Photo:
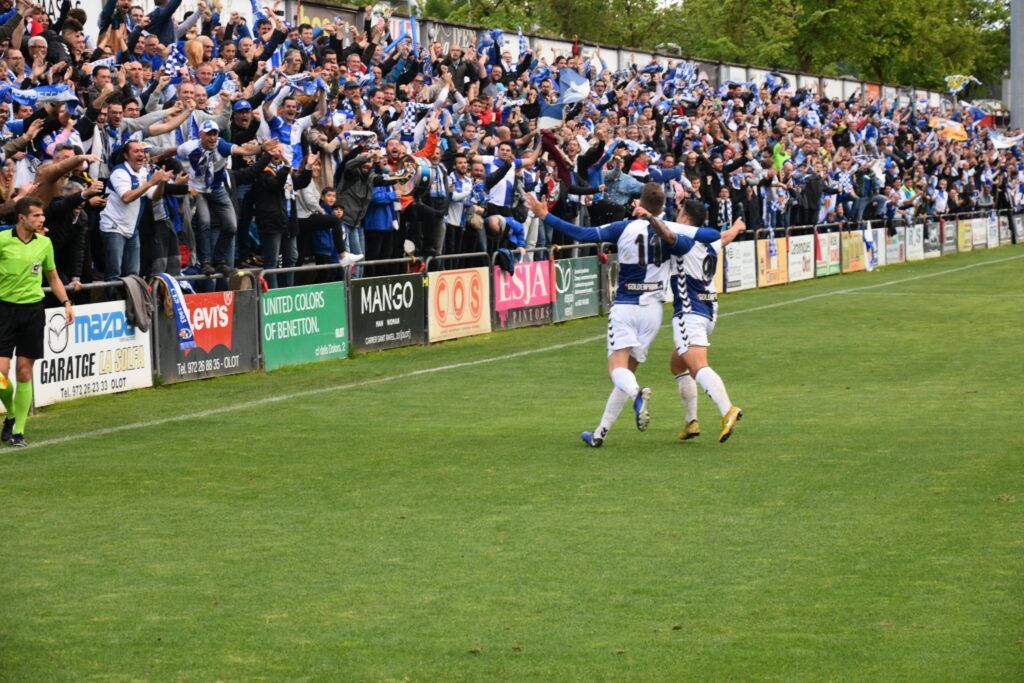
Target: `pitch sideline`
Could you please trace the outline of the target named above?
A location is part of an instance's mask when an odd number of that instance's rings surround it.
[[[30,449],[58,445],[122,432],[148,428],[176,422],[200,419],[286,401],[340,391],[362,388],[436,373],[516,359],[521,357],[583,345],[605,339],[605,335],[601,334],[583,339],[492,357],[416,370],[400,374],[267,397],[253,401],[228,405],[197,412],[114,426],[39,441],[31,444]],[[832,296],[871,290],[903,283],[917,281],[1024,258],[1024,254],[961,266],[936,272],[852,288],[840,289],[735,311],[724,312],[718,317],[726,317],[764,311]]]

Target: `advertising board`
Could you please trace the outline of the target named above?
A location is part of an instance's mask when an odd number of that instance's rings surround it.
[[[784,284],[788,281],[788,262],[787,241],[781,237],[770,237],[757,240],[757,282],[759,287],[763,287]]]
[[[789,237],[788,252],[788,280],[792,282],[813,278],[815,274],[815,235],[794,235]]]
[[[74,306],[75,320],[68,326],[63,307],[51,308],[45,310],[44,357],[36,361],[33,370],[33,393],[35,406],[42,406],[92,395],[110,394],[137,388],[150,387],[153,383],[153,371],[150,334],[128,324],[123,300],[103,303]]]
[[[425,297],[423,276],[417,274],[384,277],[360,278],[351,281],[351,344],[356,351],[364,352],[424,343],[426,339],[426,328],[424,315]]]
[[[854,231],[852,232],[841,232],[841,256],[842,264],[841,269],[843,273],[865,270],[865,252],[864,241],[860,231]]]
[[[498,266],[493,269],[495,327],[503,329],[543,324],[552,321],[552,296],[550,260],[517,263],[511,275]]]
[[[757,286],[757,249],[754,241],[749,240],[738,242],[734,241],[725,247],[725,292],[739,291],[753,288]]]
[[[841,265],[840,250],[841,237],[839,232],[830,232],[826,233],[817,233],[816,238],[816,251],[815,260],[816,276],[820,277],[839,274]]]
[[[924,243],[924,223],[917,223],[906,228],[905,235],[905,252],[906,260],[911,261],[923,260],[925,258]]]
[[[260,299],[264,369],[272,370],[281,366],[347,357],[349,344],[344,281],[268,290]]]
[[[183,298],[194,333],[195,348],[181,349],[175,320],[159,306],[155,319],[158,355],[157,360],[158,375],[162,383],[173,383],[223,375],[245,373],[259,368],[258,298],[255,290],[242,290],[196,294],[187,294]]]
[[[431,272],[428,283],[428,339],[432,342],[491,332],[491,317],[489,271],[487,267]]]
[[[570,319],[598,315],[600,311],[600,281],[598,257],[593,255],[584,257],[555,260],[554,285],[553,320],[558,322]]]

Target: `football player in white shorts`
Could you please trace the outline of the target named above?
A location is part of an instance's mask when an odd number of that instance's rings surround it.
[[[679,437],[682,441],[694,438],[701,433],[697,419],[698,384],[715,403],[722,415],[719,441],[724,442],[730,437],[736,423],[742,416],[742,410],[732,404],[722,379],[708,363],[707,352],[718,311],[714,277],[722,250],[745,229],[744,221],[739,219],[714,242],[696,242],[692,248],[681,256],[672,255],[671,289],[673,296],[673,335],[675,348],[670,359],[670,368],[677,381],[685,412],[685,426]],[[686,235],[695,235],[698,229],[691,226],[703,224],[706,210],[703,204],[690,200],[685,202],[681,215],[688,225],[668,222],[670,230]]]
[[[663,305],[668,295],[670,255],[682,256],[694,246],[694,238],[674,232],[662,221],[655,223],[644,219],[629,219],[594,228],[576,226],[549,214],[545,203],[527,195],[527,207],[549,226],[577,240],[589,242],[615,241],[618,247],[619,269],[617,293],[609,316],[608,337],[608,368],[614,387],[609,397],[600,423],[594,432],[584,431],[581,436],[588,446],[600,448],[627,400],[632,400],[638,430],[645,431],[649,424],[650,389],[639,386],[635,373],[638,365],[646,360],[648,350],[661,326]],[[664,206],[664,190],[656,183],[647,183],[639,199],[637,211],[650,215],[660,215]],[[719,235],[717,231],[704,229],[697,239],[717,240]]]

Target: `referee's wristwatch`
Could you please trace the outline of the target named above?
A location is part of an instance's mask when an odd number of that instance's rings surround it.
[[[67,299],[62,302],[61,303],[62,306],[66,306],[71,305],[71,303],[69,299]]]

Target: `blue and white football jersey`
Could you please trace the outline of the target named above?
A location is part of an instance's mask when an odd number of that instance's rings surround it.
[[[629,219],[594,228],[576,226],[548,213],[544,223],[575,239],[587,242],[617,242],[619,270],[615,304],[635,305],[660,304],[668,300],[669,283],[672,270],[672,257],[682,257],[694,247],[696,238],[708,240],[709,236],[716,237],[719,233],[704,228],[683,230],[690,227],[672,223],[666,223],[677,235],[676,243],[671,246],[664,242],[646,219]]]
[[[684,254],[671,256],[672,270],[670,283],[673,299],[673,316],[695,314],[714,320],[717,313],[717,293],[714,282],[718,261],[722,252],[721,239],[708,243],[694,241],[692,247]],[[668,226],[678,234],[684,235],[692,239],[696,237],[698,228],[669,221]]]
[[[661,304],[667,301],[668,286],[672,262],[669,253],[670,247],[666,245],[652,226],[644,218],[618,222],[624,225],[617,238],[617,244],[619,268],[615,304],[647,305],[653,303]],[[672,250],[680,248],[680,239]]]

